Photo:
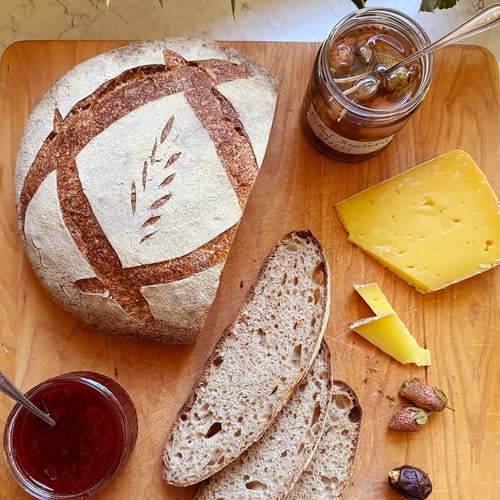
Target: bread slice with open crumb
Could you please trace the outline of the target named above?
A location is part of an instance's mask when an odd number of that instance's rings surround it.
[[[341,381],[334,381],[332,398],[325,424],[323,435],[312,459],[296,483],[291,493],[287,496],[285,500],[328,500],[341,499],[348,482],[352,475],[359,439],[362,411],[355,393],[350,386]]]
[[[308,373],[295,390],[290,400],[263,436],[234,461],[203,483],[197,493],[196,500],[249,500],[282,499],[290,492],[305,466],[309,463],[321,437],[332,394],[332,379],[330,353],[325,340]]]
[[[309,231],[291,232],[280,240],[265,260],[236,320],[225,330],[208,359],[199,378],[168,432],[163,455],[163,476],[169,484],[184,486],[200,482],[223,468],[261,437],[290,398],[295,388],[308,371],[320,347],[328,317],[330,296],[328,265],[321,244]]]

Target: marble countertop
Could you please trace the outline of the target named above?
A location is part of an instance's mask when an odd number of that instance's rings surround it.
[[[337,21],[356,8],[350,0],[236,0],[236,15],[234,19],[231,10],[231,0],[163,0],[163,10],[158,0],[110,0],[108,8],[104,0],[1,0],[0,5],[0,55],[11,43],[22,40],[55,39],[152,39],[176,36],[191,36],[219,40],[312,41],[322,41]],[[420,0],[368,0],[367,6],[384,6],[401,10],[418,21],[428,33],[431,40],[435,40],[450,29],[456,26],[485,6],[492,4],[494,0],[460,0],[454,8],[430,13],[418,12]],[[463,43],[471,43],[487,47],[500,62],[500,26],[469,38]]]

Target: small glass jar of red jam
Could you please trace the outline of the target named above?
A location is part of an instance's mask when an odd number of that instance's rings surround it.
[[[306,136],[320,152],[338,161],[355,162],[367,159],[380,153],[389,143],[423,101],[432,79],[434,59],[432,54],[424,56],[396,70],[385,79],[379,78],[381,72],[429,43],[428,36],[416,22],[401,12],[384,8],[365,8],[348,15],[336,25],[321,46],[316,58],[308,90],[303,103],[302,122]]]
[[[112,480],[129,457],[136,443],[138,427],[136,410],[127,392],[112,378],[93,372],[71,372],[48,380],[29,390],[25,396],[57,422],[54,428],[18,404],[13,409],[7,419],[4,436],[4,451],[7,464],[12,476],[25,491],[39,499],[83,499],[95,494]]]

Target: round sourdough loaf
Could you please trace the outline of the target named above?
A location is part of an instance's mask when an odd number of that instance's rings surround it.
[[[34,271],[51,296],[71,313],[102,331],[169,342],[195,343],[216,293],[221,272],[241,216],[263,160],[274,115],[278,81],[258,64],[236,51],[218,43],[194,39],[178,38],[132,44],[85,61],[61,77],[37,104],[27,121],[17,158],[15,183],[20,235]]]

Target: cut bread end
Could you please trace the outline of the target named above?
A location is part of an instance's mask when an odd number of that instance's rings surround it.
[[[346,383],[336,380],[333,384],[333,394],[322,438],[311,461],[300,477],[286,500],[302,500],[307,499],[324,500],[341,499],[353,472],[356,453],[358,447],[361,424],[362,411],[355,393]]]

